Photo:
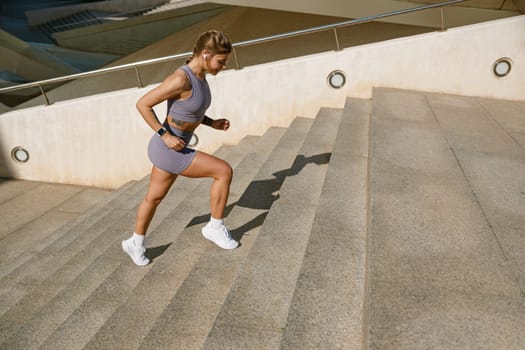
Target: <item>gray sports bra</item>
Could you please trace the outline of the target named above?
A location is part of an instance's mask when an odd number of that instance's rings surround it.
[[[211,103],[211,93],[206,79],[200,80],[188,66],[184,64],[181,68],[190,80],[192,89],[192,96],[184,100],[172,99],[168,99],[168,116],[178,120],[181,120],[187,122],[201,122],[204,117],[205,112]]]

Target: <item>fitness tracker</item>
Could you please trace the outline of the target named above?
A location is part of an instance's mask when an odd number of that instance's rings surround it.
[[[161,127],[157,132],[157,133],[159,136],[163,136],[167,131],[164,127]]]

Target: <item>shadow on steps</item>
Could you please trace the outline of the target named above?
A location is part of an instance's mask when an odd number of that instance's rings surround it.
[[[225,209],[225,217],[231,212],[234,206],[238,206],[253,209],[266,210],[245,224],[230,231],[231,235],[235,240],[240,241],[245,233],[256,227],[262,226],[269,211],[274,202],[279,198],[279,194],[277,194],[286,178],[297,175],[307,164],[315,164],[319,165],[328,164],[332,153],[323,153],[307,157],[303,155],[298,155],[289,169],[285,169],[273,173],[274,178],[262,180],[255,180],[250,183],[247,188],[238,201],[230,204]],[[145,255],[152,260],[162,255],[172,243],[160,246],[148,248]],[[195,216],[186,227],[186,228],[208,222],[210,218],[210,213]]]
[[[146,249],[146,251],[144,255],[152,261],[152,262],[157,258],[164,254],[164,253],[169,247],[173,243],[168,243],[168,244]]]

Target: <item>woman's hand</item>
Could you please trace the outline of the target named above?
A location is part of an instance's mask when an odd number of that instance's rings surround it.
[[[176,151],[181,151],[186,145],[184,141],[178,137],[172,135],[168,133],[166,133],[160,138],[163,140],[167,147]]]
[[[211,127],[218,130],[223,130],[225,131],[229,129],[230,125],[230,124],[229,120],[225,119],[216,119],[211,123]]]

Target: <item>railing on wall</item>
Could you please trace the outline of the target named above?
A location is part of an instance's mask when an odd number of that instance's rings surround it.
[[[413,8],[385,13],[367,17],[330,24],[266,37],[239,42],[233,44],[233,56],[236,69],[240,69],[237,47],[249,46],[273,41],[325,31],[333,31],[336,50],[341,50],[337,29],[341,28],[379,20],[385,18],[416,12],[429,9],[441,8],[441,30],[445,30],[445,24],[444,7],[447,6],[467,1],[469,0],[451,0],[440,3],[420,6]],[[189,52],[179,54],[111,67],[44,80],[0,89],[0,94],[29,89],[34,88],[38,88],[45,101],[46,106],[51,104],[43,86],[54,84],[63,83],[68,81],[121,71],[131,70],[135,72],[137,87],[144,87],[143,81],[140,72],[141,67],[153,65],[190,57],[192,53]]]

